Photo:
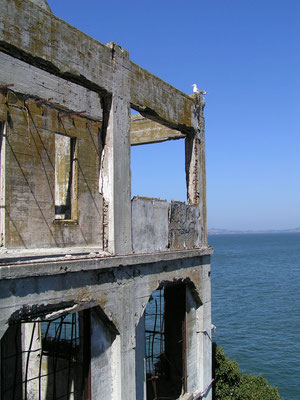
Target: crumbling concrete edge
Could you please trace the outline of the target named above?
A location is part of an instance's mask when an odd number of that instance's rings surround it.
[[[24,262],[5,264],[0,266],[0,279],[6,280],[33,277],[36,276],[46,276],[96,270],[102,270],[110,268],[118,268],[122,267],[163,262],[173,261],[185,259],[191,259],[203,256],[208,256],[213,253],[213,249],[209,247],[182,251],[168,251],[149,254],[135,254],[119,256],[102,257],[94,256],[90,258],[85,257],[65,260],[58,260],[46,262],[41,261],[37,262]]]

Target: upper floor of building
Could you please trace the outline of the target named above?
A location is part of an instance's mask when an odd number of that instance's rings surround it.
[[[0,5],[0,104],[1,170],[0,228],[2,253],[18,250],[28,252],[39,249],[87,249],[102,254],[150,253],[173,250],[207,248],[204,116],[204,98],[199,94],[187,95],[131,61],[127,51],[114,43],[104,45],[56,17],[49,10],[30,1],[4,0]],[[187,204],[175,201],[170,203],[157,199],[131,196],[130,147],[175,139],[185,140],[185,161]]]

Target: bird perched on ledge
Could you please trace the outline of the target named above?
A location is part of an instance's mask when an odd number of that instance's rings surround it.
[[[197,93],[201,95],[206,95],[207,93],[207,92],[196,87],[198,86],[195,84],[191,85],[193,86],[193,92],[196,93]]]

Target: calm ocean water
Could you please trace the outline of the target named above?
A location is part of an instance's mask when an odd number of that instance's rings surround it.
[[[271,385],[278,387],[281,397],[287,400],[300,400],[300,233],[292,233],[288,234],[254,234],[232,235],[209,235],[209,244],[214,247],[215,252],[212,258],[212,319],[217,328],[217,333],[213,336],[217,344],[223,347],[228,357],[238,361],[241,371],[253,374],[261,374],[268,380]]]

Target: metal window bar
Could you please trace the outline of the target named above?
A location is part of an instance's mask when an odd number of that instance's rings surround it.
[[[42,400],[45,396],[42,386],[42,378],[49,377],[53,380],[51,391],[53,392],[52,400],[63,399],[69,400],[72,394],[76,400],[82,398],[84,376],[83,369],[83,337],[79,334],[84,331],[78,326],[83,323],[83,316],[78,313],[73,313],[51,320],[43,320],[33,323],[28,348],[21,349],[18,343],[19,337],[21,330],[21,323],[16,330],[14,338],[14,354],[5,355],[1,350],[1,370],[4,371],[9,360],[13,360],[14,368],[14,374],[10,384],[4,381],[4,376],[2,372],[1,376],[2,384],[2,400],[19,400],[17,388],[22,385],[25,400],[28,398],[28,386],[31,381],[38,380],[37,390],[38,400]],[[30,358],[38,353],[39,359],[37,371],[33,376],[29,376],[29,372]],[[61,374],[65,374],[67,385],[63,394],[57,392],[57,377]],[[76,387],[71,388],[71,375],[75,368],[79,368],[82,376],[82,382],[76,382]],[[20,362],[23,358],[25,369],[23,376],[24,379],[18,379],[18,370]],[[40,344],[37,348],[33,348],[34,336],[38,329],[39,331]],[[47,357],[48,367],[47,373],[43,373],[43,360]],[[58,367],[59,360],[65,360],[65,366],[62,366],[62,361]],[[52,371],[50,368],[50,362],[52,365]]]
[[[145,311],[145,324],[146,346],[146,370],[147,374],[151,374],[153,376],[159,374],[159,366],[160,360],[164,353],[165,349],[164,317],[164,291],[165,290],[161,289],[154,292],[150,299]]]

